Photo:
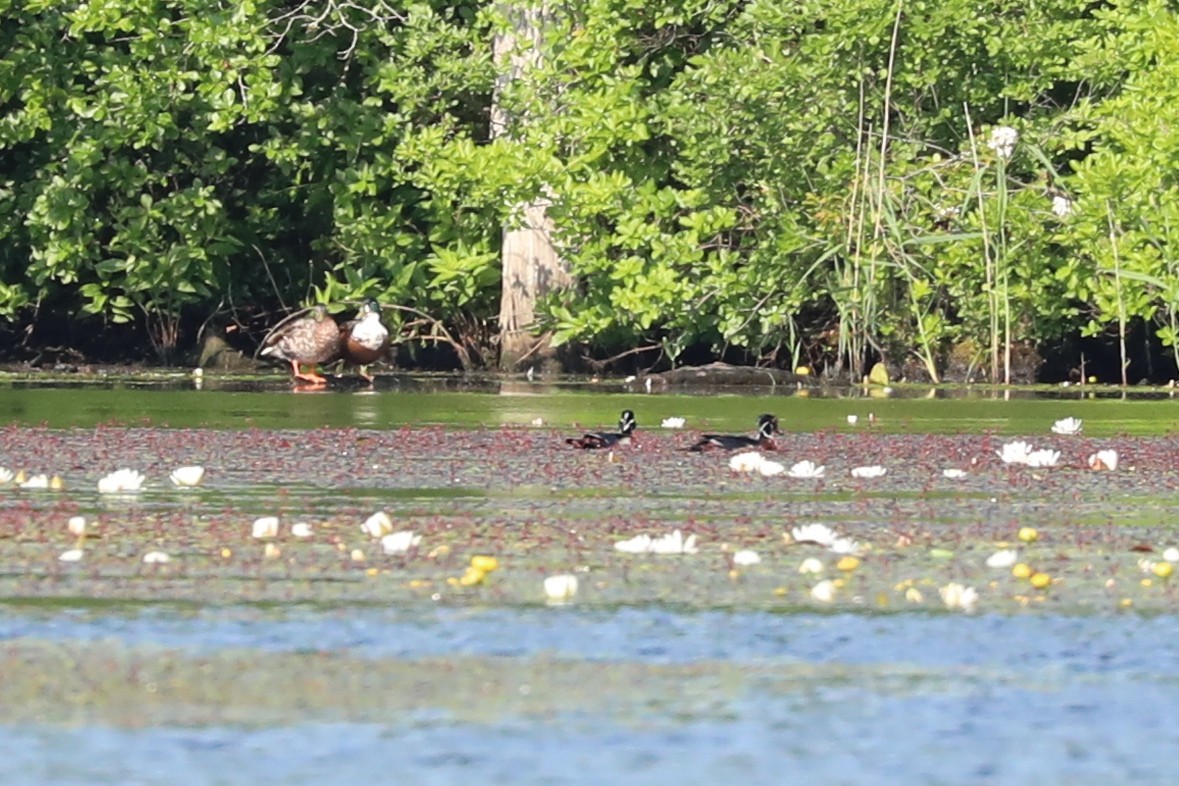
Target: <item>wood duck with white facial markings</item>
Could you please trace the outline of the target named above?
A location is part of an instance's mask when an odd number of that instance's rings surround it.
[[[608,432],[588,433],[579,438],[567,438],[566,443],[580,449],[600,449],[632,444],[633,439],[633,432],[636,427],[636,420],[632,410],[627,409],[621,413],[619,421],[619,433]]]
[[[731,451],[740,449],[757,448],[765,450],[777,450],[777,445],[773,435],[781,434],[777,417],[771,414],[762,414],[758,420],[758,427],[756,436],[706,434],[702,436],[698,442],[687,449],[694,452],[702,452],[715,449]]]

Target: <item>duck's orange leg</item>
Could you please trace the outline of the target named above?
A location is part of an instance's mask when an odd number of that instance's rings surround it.
[[[309,373],[303,373],[299,361],[292,361],[293,373],[294,379],[307,381],[318,385],[322,385],[326,384],[327,379],[315,373],[315,367],[313,364]]]

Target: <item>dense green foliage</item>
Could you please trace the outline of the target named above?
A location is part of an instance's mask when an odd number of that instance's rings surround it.
[[[1167,347],[1179,341],[1179,261],[1169,253],[1179,222],[1174,163],[1179,155],[1179,18],[1167,3],[881,0],[576,0],[549,18],[541,63],[498,87],[492,39],[512,24],[493,3],[219,2],[215,0],[96,0],[88,3],[0,2],[0,316],[18,325],[67,314],[143,325],[161,355],[193,338],[183,327],[217,315],[244,320],[309,300],[337,302],[369,295],[432,314],[470,345],[486,345],[495,332],[500,234],[522,203],[551,199],[557,243],[580,283],[543,307],[557,342],[580,342],[601,355],[644,344],[660,347],[672,363],[689,347],[860,373],[877,356],[939,376],[950,360],[1002,380],[1011,347],[1056,341],[1071,333],[1125,337],[1134,325],[1149,325]],[[1003,125],[1020,132],[1010,157],[988,145]],[[492,139],[492,102],[505,111],[510,126]]]

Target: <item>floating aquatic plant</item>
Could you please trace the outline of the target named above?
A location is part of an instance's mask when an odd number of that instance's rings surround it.
[[[856,478],[869,479],[882,477],[888,472],[885,467],[877,465],[864,466],[856,467],[851,470],[851,475]]]
[[[823,580],[810,589],[810,594],[811,598],[822,603],[829,603],[834,600],[836,589],[837,588],[835,582],[831,580]]]
[[[952,582],[939,589],[939,593],[946,608],[952,610],[959,610],[968,612],[973,611],[978,599],[978,593],[974,588],[965,586],[956,582]]]
[[[127,468],[122,468],[99,479],[97,486],[99,493],[108,494],[134,493],[142,489],[145,479],[143,474],[135,470]]]
[[[559,574],[546,577],[543,582],[543,590],[547,600],[551,604],[560,604],[568,602],[578,593],[579,585],[577,577],[571,574]]]
[[[417,535],[412,531],[400,531],[386,535],[381,538],[381,544],[384,555],[398,555],[405,554],[418,546],[421,540],[421,535]]]
[[[756,472],[765,459],[761,454],[755,451],[749,451],[747,452],[737,453],[730,457],[729,462],[730,469],[735,472]]]
[[[1118,468],[1119,458],[1117,451],[1113,449],[1104,449],[1096,452],[1090,455],[1087,460],[1089,467],[1094,470],[1103,471],[1114,471]]]
[[[275,516],[258,517],[253,523],[252,528],[252,537],[258,539],[274,538],[278,535],[279,527],[279,518]]]
[[[1043,449],[1039,449],[1028,452],[1024,462],[1027,466],[1035,468],[1048,468],[1057,466],[1060,458],[1061,453],[1059,450]]]
[[[670,429],[680,429],[684,427],[686,420],[682,417],[667,417],[662,420],[661,425],[663,428]]]
[[[732,562],[734,566],[741,567],[746,567],[758,564],[762,561],[757,552],[749,549],[735,551],[732,557]]]
[[[1033,451],[1031,445],[1025,441],[1019,440],[1004,444],[996,453],[1003,462],[1009,464],[1027,464],[1029,454]]]
[[[987,567],[996,568],[1008,568],[1013,566],[1018,560],[1018,551],[1011,549],[1002,549],[994,553],[987,558],[985,562]]]
[[[796,463],[790,467],[787,474],[792,478],[808,479],[825,477],[825,467],[817,464],[809,460],[804,460]]]
[[[362,525],[362,531],[374,538],[380,538],[393,532],[393,522],[390,516],[384,511],[379,511],[369,516]]]
[[[196,465],[180,466],[170,474],[170,479],[173,484],[178,487],[194,487],[198,486],[202,483],[205,473],[204,467]]]
[[[1056,420],[1051,427],[1052,432],[1059,435],[1070,436],[1080,434],[1083,429],[1083,420],[1073,417],[1069,417]]]

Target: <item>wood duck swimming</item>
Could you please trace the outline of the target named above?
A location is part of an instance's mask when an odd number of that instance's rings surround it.
[[[345,323],[340,329],[341,355],[346,364],[358,367],[359,375],[372,384],[373,376],[367,373],[367,365],[386,358],[390,344],[390,336],[388,328],[381,322],[381,307],[375,299],[367,299],[363,303],[357,318]]]
[[[635,416],[632,410],[626,409],[620,415],[618,433],[603,432],[597,433],[587,433],[579,438],[567,438],[566,443],[581,449],[593,449],[610,448],[621,445],[628,445],[632,443],[632,434],[636,426]]]
[[[340,328],[336,322],[327,312],[326,306],[319,304],[311,308],[311,313],[297,319],[287,319],[275,326],[264,340],[261,355],[274,357],[291,363],[294,379],[307,381],[319,386],[326,384],[326,379],[316,373],[316,366],[337,358],[341,350]],[[310,372],[304,373],[302,369],[304,365],[310,366]]]
[[[781,433],[777,417],[771,414],[762,414],[758,420],[758,428],[755,436],[706,434],[695,444],[687,449],[691,451],[698,452],[716,449],[729,450],[756,448],[767,450],[776,450],[777,446],[773,436]]]

